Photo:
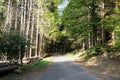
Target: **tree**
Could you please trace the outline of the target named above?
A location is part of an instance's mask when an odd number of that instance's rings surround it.
[[[85,41],[88,37],[87,38],[89,31],[90,33],[90,28],[88,28],[89,26],[89,18],[88,20],[89,15],[88,17],[89,13],[88,15],[89,10],[87,6],[86,7],[87,3],[85,3],[85,0],[84,1],[82,0],[76,1],[70,0],[70,1],[68,5],[63,12],[62,19],[61,17],[62,23],[65,27],[64,29],[66,30],[68,35],[69,35],[69,37],[73,38],[73,40],[74,42],[78,40],[79,38],[79,43],[77,43],[83,46],[83,51],[85,47]]]

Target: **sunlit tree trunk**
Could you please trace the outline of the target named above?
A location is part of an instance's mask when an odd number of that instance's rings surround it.
[[[31,57],[32,53],[32,46],[34,45],[33,40],[33,36],[34,24],[34,9],[31,11],[33,11],[32,14],[32,23],[30,33],[31,31],[30,38],[30,44],[31,42],[29,54]],[[33,3],[32,5],[34,5]]]
[[[31,22],[30,22],[32,10],[32,0],[28,1],[27,0],[27,5],[28,9],[27,14],[28,15],[27,18],[26,31],[26,39],[29,40],[29,34],[30,26]],[[31,53],[30,55],[29,50],[27,50],[26,54],[28,58],[31,58]]]
[[[89,36],[88,41],[88,47],[91,48],[91,44],[92,46],[91,41],[91,33],[89,31],[88,36]]]
[[[15,31],[17,29],[18,25],[18,1],[16,1],[16,10],[15,21]]]
[[[10,0],[7,2],[7,6],[6,17],[5,23],[4,30],[7,30],[8,29],[9,21],[10,12],[10,8],[11,0]]]
[[[28,6],[27,4],[28,8],[28,15],[27,13],[28,17],[27,22],[26,35],[27,41],[28,39],[28,35],[30,27],[30,21],[32,8],[32,0],[31,0],[29,1],[28,2]]]
[[[23,17],[23,35],[25,35],[25,31],[26,23],[26,12],[27,0],[24,0],[24,7],[23,14],[24,12]]]
[[[35,57],[38,57],[36,56],[41,57],[39,56],[38,47],[39,49],[38,45],[39,41],[38,43],[39,38],[38,40],[39,36],[39,19],[40,21],[39,16],[40,10],[40,6],[38,4],[37,11],[37,19],[36,32],[36,36],[35,40],[36,38],[35,47],[36,47],[35,50]]]
[[[9,27],[9,31],[12,26],[12,17],[13,19],[12,14],[13,14],[12,5],[13,1],[12,0],[10,1],[9,14],[9,20],[8,18],[9,22],[8,20],[9,25],[8,23]]]
[[[20,15],[21,19],[20,26],[21,24],[20,29],[20,33],[22,36],[23,32],[23,25],[24,27],[23,20],[23,7],[24,9],[23,4],[24,4],[23,0],[21,0],[21,4],[20,9],[21,7],[21,14],[20,12],[21,17]]]
[[[84,54],[85,50],[85,40],[83,38],[82,43],[82,51]]]
[[[44,23],[44,4],[43,6],[44,1],[43,1],[39,4],[41,4],[40,7],[40,14],[41,12],[40,18],[41,16],[40,21],[41,21],[40,24],[40,44],[39,47],[40,45],[39,49],[39,53],[42,58],[43,50],[43,35],[44,29],[43,31]]]

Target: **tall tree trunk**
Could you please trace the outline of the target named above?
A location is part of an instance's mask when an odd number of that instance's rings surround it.
[[[32,0],[31,0],[29,1],[28,2],[28,6],[27,4],[28,8],[28,17],[27,24],[26,33],[26,37],[28,41],[28,34],[30,27],[30,21],[31,17],[32,5]]]
[[[27,16],[28,14],[27,18],[28,17],[27,21],[26,30],[26,39],[29,40],[29,33],[30,25],[31,21],[30,23],[32,9],[32,0],[29,0],[28,3],[27,8],[28,6],[28,11]],[[31,56],[31,53],[30,55],[28,50],[26,53],[27,53],[28,58],[32,57]]]
[[[92,33],[93,37],[92,35],[93,39],[92,41],[94,42],[92,42],[94,47],[94,45],[96,45],[97,40],[96,36],[97,38],[97,31],[96,33],[97,28],[96,24],[92,23],[91,25],[93,34]],[[95,4],[95,0],[92,0],[91,7],[91,11],[90,15],[91,17],[91,21],[94,21],[95,17],[95,11],[96,9]]]
[[[15,22],[15,31],[17,29],[18,25],[18,1],[16,0],[16,9]]]
[[[36,40],[35,47],[36,45],[35,52],[35,57],[38,57],[36,56],[40,57],[38,54],[38,45],[39,41],[38,43],[39,33],[39,15],[40,9],[39,11],[40,7],[38,4],[37,13],[37,20],[36,33]]]
[[[88,48],[91,48],[91,44],[92,46],[91,41],[91,32],[89,32],[88,35],[89,36],[88,41]]]
[[[20,26],[21,24],[20,29],[20,33],[22,36],[23,32],[23,25],[24,27],[23,20],[23,7],[24,9],[23,4],[24,4],[23,0],[21,0],[21,8],[20,6],[21,10],[21,14],[20,14],[21,16],[21,20],[20,24],[21,22]]]
[[[43,57],[43,50],[44,38],[44,34],[40,34],[40,56]]]
[[[10,8],[11,0],[9,0],[7,4],[7,8],[6,19],[4,28],[5,32],[9,27],[8,28],[9,22],[10,10]]]
[[[24,26],[23,21],[23,7],[24,9],[23,4],[24,4],[23,0],[21,0],[21,2],[20,6],[21,4],[20,9],[21,9],[20,16],[20,35],[23,35],[23,24]],[[21,49],[19,57],[21,65],[22,67],[23,63],[23,57],[22,53],[23,55],[22,50],[22,46]],[[21,45],[22,45],[22,44],[21,43]]]
[[[32,54],[32,46],[34,45],[33,42],[33,36],[34,24],[34,10],[33,8],[32,17],[32,21],[31,30],[30,39],[30,43],[33,45],[30,45],[30,49],[29,53],[30,57],[29,55],[30,58]],[[32,5],[34,5],[33,3]]]
[[[12,25],[12,17],[13,19],[12,14],[13,13],[12,10],[13,12],[12,7],[13,0],[10,1],[9,13],[10,15],[9,14],[9,19],[8,24],[9,22],[8,26],[9,24],[9,31],[11,29]]]
[[[23,17],[23,35],[25,35],[25,31],[26,23],[26,12],[27,0],[24,0],[24,4]]]
[[[104,0],[101,0],[101,18],[104,19],[105,11],[104,13],[105,8],[105,6],[104,8],[105,4]],[[105,36],[104,27],[102,23],[101,25],[101,30],[102,36],[101,34],[102,38],[102,40],[101,41],[103,46],[105,42]]]
[[[83,38],[82,43],[82,51],[84,54],[85,50],[85,40]]]

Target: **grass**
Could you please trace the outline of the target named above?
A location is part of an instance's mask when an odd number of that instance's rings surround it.
[[[22,72],[23,73],[17,74],[13,72],[10,72],[6,74],[1,77],[0,76],[0,80],[22,80],[21,79],[21,78],[29,76],[33,76],[37,74],[41,74],[42,73],[46,71],[44,70],[48,70],[47,69],[51,63],[52,61],[52,57],[48,57],[50,58],[45,58],[42,60],[36,61],[38,62],[33,62],[29,64],[25,64],[23,67]],[[19,78],[20,78],[20,79],[19,79]]]
[[[42,60],[38,60],[40,61],[35,62],[25,65],[25,67],[40,67],[38,68],[43,67],[44,67],[48,65],[49,65],[49,64],[52,60],[51,56],[50,58],[45,58]]]

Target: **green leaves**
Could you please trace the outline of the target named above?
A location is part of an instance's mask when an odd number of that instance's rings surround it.
[[[48,6],[48,10],[51,12],[55,12],[57,8],[57,7],[54,2],[50,2]]]
[[[87,17],[88,13],[87,15],[88,11],[88,8],[84,6],[86,5],[81,4],[81,0],[76,0],[78,1],[71,0],[68,5],[63,12],[63,14],[61,19],[63,24],[64,24],[65,28],[65,30],[68,30],[66,31],[72,35],[70,36],[76,36],[77,34],[77,36],[81,35],[84,30],[87,26],[86,24],[88,24],[86,22],[88,21]]]
[[[26,45],[29,45],[29,43],[30,42],[26,41],[25,37],[20,35],[19,31],[12,30],[9,32],[2,32],[0,38],[1,38],[0,41],[0,52],[5,53],[7,53],[7,56],[9,60],[15,59],[16,61],[18,59],[20,54],[21,54],[22,58],[23,56],[25,51]]]
[[[102,48],[103,47],[99,45],[95,45],[97,46],[91,47],[87,52],[88,57],[89,56],[93,56],[100,55],[104,52]]]
[[[113,31],[115,28],[115,26],[116,28],[118,24],[119,26],[120,18],[118,15],[114,14],[111,15],[107,16],[106,15],[105,19],[103,19],[104,28],[109,31]]]

